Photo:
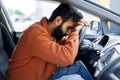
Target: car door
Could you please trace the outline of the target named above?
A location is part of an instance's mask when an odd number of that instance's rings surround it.
[[[6,18],[9,18],[10,16],[11,24],[14,25],[9,28],[11,29],[12,27],[12,32],[14,32],[15,43],[17,43],[17,42],[23,31],[35,22],[40,21],[41,18],[45,16],[48,18],[49,18],[49,17],[52,12],[60,3],[55,1],[54,2],[52,1],[53,2],[49,1],[35,0],[17,0],[19,1],[13,0],[12,1],[6,0],[2,0],[3,3],[5,7],[4,10],[8,11],[5,13],[8,13],[8,17]],[[27,2],[27,6],[26,4]],[[45,6],[46,5],[48,6]]]

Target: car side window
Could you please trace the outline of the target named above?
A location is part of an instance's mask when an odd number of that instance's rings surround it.
[[[120,34],[120,30],[119,32],[120,28],[120,25],[115,23],[111,21],[108,22],[109,31],[112,33]]]
[[[52,12],[59,4],[60,3],[55,2],[57,3],[50,2],[49,0],[49,2],[42,0],[2,0],[3,3],[6,8],[12,22],[15,30],[17,32],[21,32],[23,31],[33,23],[40,20],[42,17],[46,16],[48,19],[49,17]],[[26,4],[27,2],[27,6]]]

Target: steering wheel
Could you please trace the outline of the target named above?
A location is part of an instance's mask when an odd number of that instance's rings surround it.
[[[81,47],[83,42],[87,29],[84,25],[83,28],[80,30],[79,35],[79,50]],[[81,56],[82,56],[80,51],[80,54],[78,50],[78,53],[76,57],[75,61],[80,60]]]
[[[80,47],[84,39],[87,29],[87,27],[83,26],[83,27],[79,33],[79,45]]]

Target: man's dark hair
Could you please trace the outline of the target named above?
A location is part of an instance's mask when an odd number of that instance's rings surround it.
[[[58,16],[61,16],[63,20],[63,22],[64,22],[71,18],[74,22],[78,22],[82,17],[83,19],[83,17],[81,13],[76,10],[78,9],[75,9],[68,4],[64,3],[61,3],[53,12],[49,19],[50,23],[51,22]]]

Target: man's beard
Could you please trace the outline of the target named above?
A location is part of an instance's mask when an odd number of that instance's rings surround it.
[[[63,34],[62,27],[63,23],[60,24],[62,25],[57,26],[54,30],[52,35],[56,40],[60,40],[65,36],[67,35],[64,33]]]

